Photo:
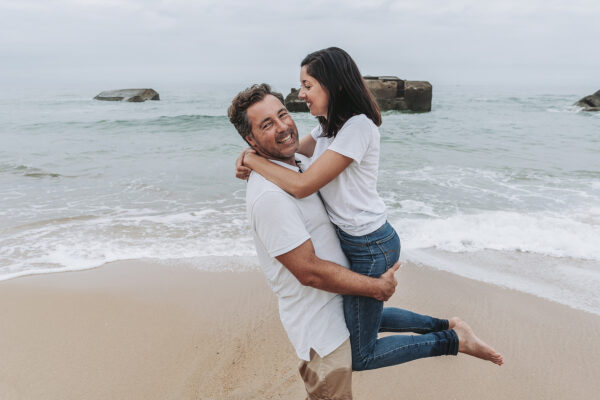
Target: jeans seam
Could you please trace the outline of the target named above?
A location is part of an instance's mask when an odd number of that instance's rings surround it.
[[[385,261],[385,269],[386,271],[391,267],[390,262],[388,255],[389,251],[385,251],[385,249],[378,243],[377,242],[377,247],[378,247],[380,252],[383,254]]]
[[[436,332],[435,330],[429,329],[424,329],[416,326],[414,327],[393,328],[388,328],[381,326],[380,328],[386,329],[389,332],[412,332],[416,333],[423,332]]]
[[[355,312],[356,320],[355,318],[356,324],[355,329],[356,331],[358,340],[356,341],[357,343],[357,350],[358,354],[362,354],[360,339],[361,330],[360,327],[360,323],[357,322],[360,321],[360,311],[359,302],[358,298],[356,298],[355,305]]]
[[[393,239],[393,238],[396,233],[397,232],[393,231],[388,236],[382,239],[376,241],[374,242],[378,245],[383,244]]]
[[[400,347],[398,347],[386,352],[373,357],[371,360],[376,360],[389,354],[400,350],[404,350],[411,347],[418,347],[424,345],[429,345],[442,341],[447,341],[447,339],[442,339],[438,340],[434,340],[425,342],[411,344]]]
[[[344,239],[340,236],[338,236],[341,242],[347,243],[348,245],[355,246],[364,247],[368,247],[368,245],[364,243],[361,243],[349,241]]]
[[[367,276],[372,276],[373,269],[374,265],[375,267],[376,261],[372,254],[371,255],[371,264],[369,268]]]

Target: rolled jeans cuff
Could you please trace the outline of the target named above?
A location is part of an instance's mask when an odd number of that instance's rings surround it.
[[[440,328],[439,330],[448,330],[449,328],[449,320],[445,319],[441,319],[439,320]]]
[[[458,337],[456,333],[452,328],[451,330],[447,330],[443,331],[443,332],[448,334],[447,339],[449,343],[448,344],[448,351],[447,355],[457,355],[458,353],[459,345],[459,341]]]

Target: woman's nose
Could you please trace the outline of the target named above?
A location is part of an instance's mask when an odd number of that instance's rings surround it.
[[[305,89],[300,89],[298,96],[299,99],[304,100],[306,98],[306,94],[304,90]]]

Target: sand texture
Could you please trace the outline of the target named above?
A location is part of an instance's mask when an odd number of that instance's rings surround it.
[[[304,399],[304,390],[297,369],[298,360],[279,321],[276,300],[260,272],[202,272],[184,266],[172,267],[129,261],[110,264],[94,270],[25,277],[0,282],[0,399]],[[459,316],[470,323],[476,333],[504,355],[505,365],[501,367],[464,355],[426,359],[380,370],[355,373],[353,386],[356,399],[505,399],[594,399],[600,392],[600,317],[518,292],[497,287],[428,268],[407,264],[396,274],[400,285],[388,304],[439,317]]]

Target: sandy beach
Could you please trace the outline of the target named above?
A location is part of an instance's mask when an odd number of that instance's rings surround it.
[[[186,266],[173,267],[138,261],[111,263],[93,270],[24,277],[0,282],[0,355],[0,399],[303,399],[304,389],[296,369],[298,361],[279,321],[276,300],[260,272],[202,272]],[[356,399],[437,399],[441,397],[453,399],[591,399],[600,391],[600,346],[596,343],[600,329],[600,317],[539,298],[408,263],[398,272],[399,288],[388,304],[440,317],[459,316],[470,323],[476,333],[504,355],[505,365],[501,367],[463,355],[425,359],[381,370],[355,373],[353,386]]]

